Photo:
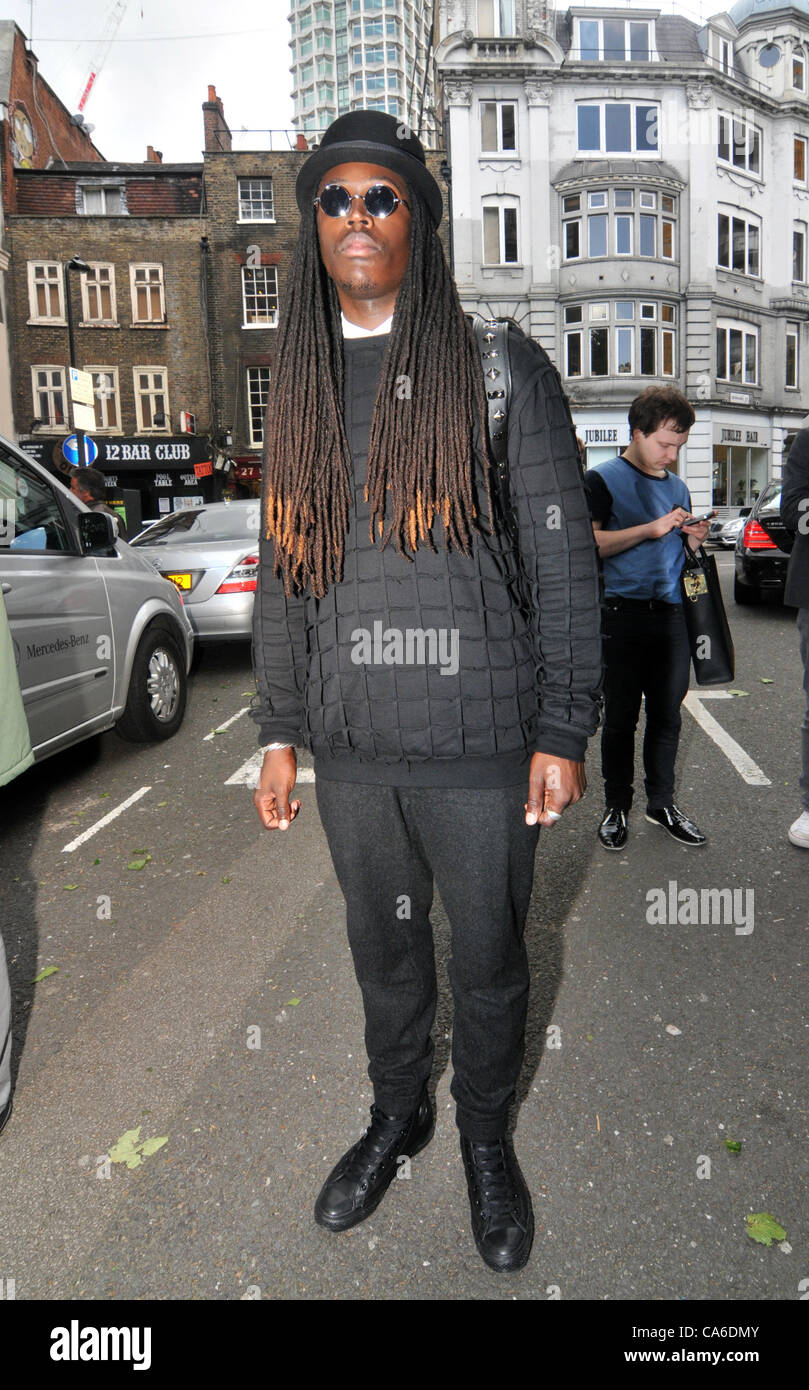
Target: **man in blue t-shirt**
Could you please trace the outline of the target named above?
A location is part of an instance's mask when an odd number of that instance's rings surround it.
[[[594,531],[603,567],[605,595],[605,707],[602,740],[602,762],[606,807],[597,837],[607,850],[622,850],[628,836],[628,814],[633,798],[634,738],[642,701],[645,697],[646,722],[643,753],[648,818],[686,846],[704,845],[707,837],[675,806],[674,773],[681,722],[680,707],[689,686],[690,650],[678,584],[684,561],[684,537],[694,550],[706,539],[709,520],[692,524],[689,489],[672,470],[696,416],[689,402],[675,387],[649,388],[634,399],[629,410],[631,442],[621,455],[587,471],[585,480]]]

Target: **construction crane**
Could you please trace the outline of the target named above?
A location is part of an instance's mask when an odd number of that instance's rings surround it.
[[[94,86],[96,80],[108,56],[110,49],[127,7],[128,0],[116,0],[109,12],[105,26],[92,60],[78,105],[78,113],[83,112]]]

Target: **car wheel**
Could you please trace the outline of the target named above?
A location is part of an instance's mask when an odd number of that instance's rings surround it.
[[[761,600],[761,595],[759,591],[744,585],[739,582],[738,578],[734,575],[734,584],[733,591],[734,601],[741,606],[754,606],[759,604]]]
[[[155,623],[148,628],[141,638],[134,659],[126,707],[116,727],[118,732],[128,741],[143,742],[167,739],[176,733],[182,722],[186,705],[187,687],[185,664],[180,642],[174,632],[167,625]]]

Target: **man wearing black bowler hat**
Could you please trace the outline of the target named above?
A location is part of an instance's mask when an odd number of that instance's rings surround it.
[[[508,333],[513,382],[508,423],[510,491],[519,543],[504,523],[490,471],[483,372],[475,337],[459,302],[437,234],[443,201],[416,137],[388,115],[360,110],[338,118],[299,172],[296,193],[303,219],[282,320],[266,429],[260,578],[254,616],[255,716],[266,751],[254,802],[266,828],[287,830],[297,816],[295,744],[314,752],[318,806],[347,909],[348,936],[363,998],[374,1101],[369,1129],[341,1158],[318,1195],[314,1218],[329,1231],[349,1229],[375,1211],[397,1170],[397,1159],[426,1147],[435,1126],[429,1091],[436,992],[430,913],[435,882],[452,926],[453,1087],[477,1247],[489,1267],[508,1272],[526,1264],[533,1236],[531,1200],[507,1134],[508,1114],[522,1060],[529,980],[523,939],[539,825],[552,826],[583,793],[585,742],[596,726],[601,663],[597,562],[570,417],[555,371],[540,348],[514,327]]]

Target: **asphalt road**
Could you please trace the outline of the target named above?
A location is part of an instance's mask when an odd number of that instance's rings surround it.
[[[343,913],[310,783],[302,784],[303,812],[289,833],[270,835],[259,826],[247,785],[227,782],[256,751],[253,726],[244,715],[206,739],[247,704],[252,682],[247,648],[215,647],[193,679],[185,726],[169,743],[135,748],[111,734],[35,768],[0,793],[3,822],[0,915],[14,990],[16,1109],[0,1143],[0,1276],[14,1279],[17,1299],[328,1299],[797,1300],[809,1270],[806,1188],[807,1094],[807,853],[788,845],[786,828],[797,815],[801,675],[793,613],[778,608],[738,609],[727,599],[737,644],[737,696],[703,703],[759,769],[767,784],[747,781],[689,712],[684,714],[678,802],[711,837],[707,848],[687,851],[644,820],[640,795],[625,854],[608,856],[594,840],[602,804],[596,739],[587,758],[591,789],[584,802],[541,838],[528,938],[535,986],[514,1140],[534,1197],[537,1233],[531,1262],[520,1274],[499,1277],[484,1268],[474,1248],[450,1094],[446,921],[437,910],[436,937],[442,984],[437,1026],[437,1135],[366,1223],[338,1236],[315,1227],[311,1207],[326,1172],[365,1125],[369,1101],[359,996],[344,935]],[[655,889],[668,917],[672,890],[736,889],[734,912],[727,920],[704,902],[699,920],[648,920]],[[120,1136],[140,1126],[139,1140],[168,1137],[134,1169],[108,1160]],[[787,1233],[767,1248],[749,1239],[746,1215],[769,1211]],[[140,797],[74,849],[66,847],[144,787]]]

